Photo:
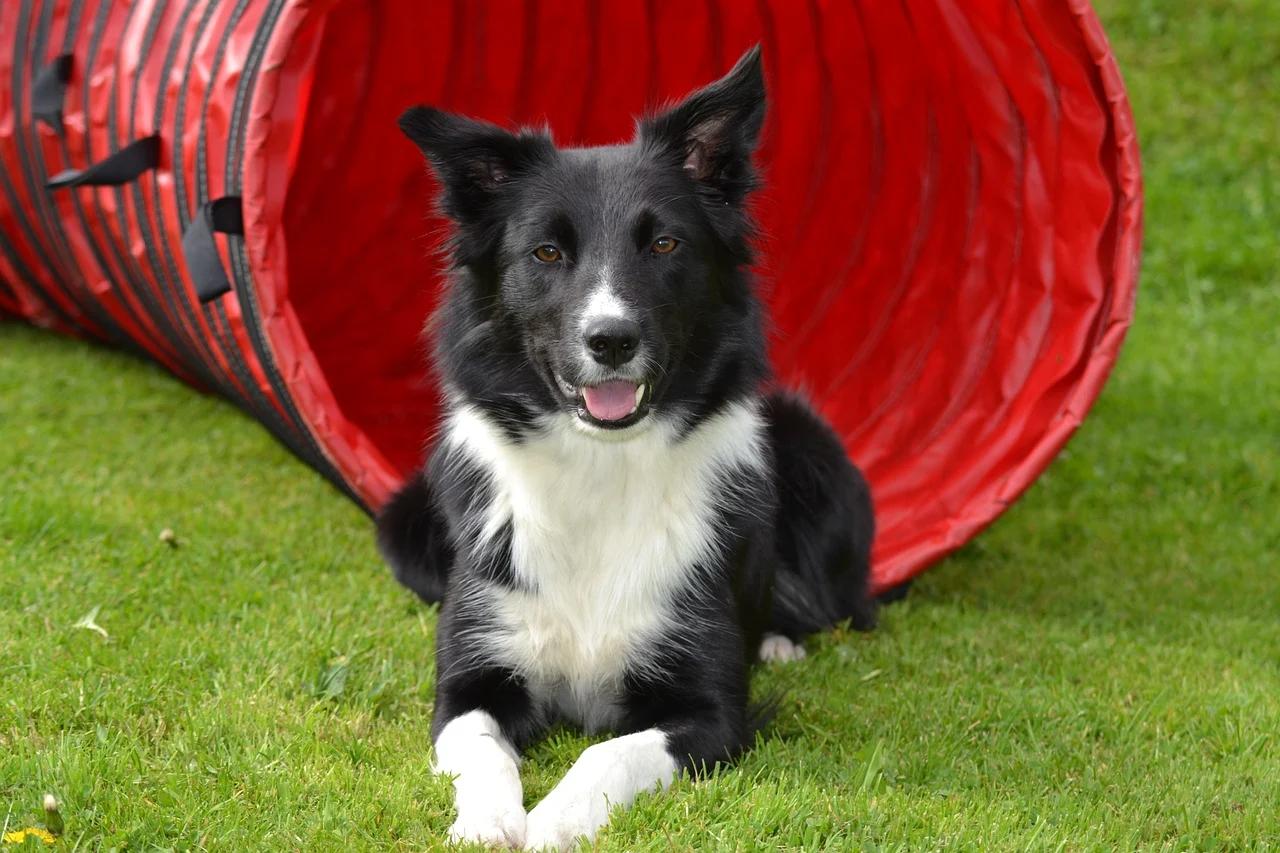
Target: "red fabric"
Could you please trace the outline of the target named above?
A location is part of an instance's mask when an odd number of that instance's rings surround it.
[[[443,223],[429,215],[432,187],[414,147],[400,137],[394,119],[405,106],[422,101],[508,124],[547,122],[562,144],[606,143],[629,137],[635,115],[719,76],[749,44],[762,41],[772,105],[760,157],[769,183],[755,203],[764,230],[760,277],[776,323],[771,345],[781,381],[807,391],[836,427],[872,483],[881,525],[873,569],[879,589],[899,583],[964,543],[998,516],[1040,473],[1079,424],[1113,365],[1133,311],[1141,228],[1140,172],[1133,124],[1120,77],[1098,21],[1085,0],[910,0],[906,2],[591,0],[290,1],[274,16],[268,0],[234,4],[209,0],[132,4],[88,1],[70,35],[65,1],[15,0],[0,7],[0,79],[10,80],[21,42],[28,72],[70,46],[78,65],[68,93],[65,140],[31,122],[27,91],[0,91],[0,165],[14,178],[0,193],[0,311],[68,332],[132,342],[182,376],[237,399],[368,506],[376,507],[419,460],[438,410],[419,332],[437,296]],[[194,182],[206,179],[211,198],[228,192],[227,173],[237,176],[244,203],[246,264],[217,306],[199,304],[181,257],[180,218],[192,215]],[[157,129],[165,142],[162,167],[140,179],[144,203],[102,187],[51,193],[21,175],[36,148],[49,173],[103,157],[114,107],[117,147]],[[186,186],[186,210],[179,211],[174,182]],[[230,241],[219,239],[225,262],[234,270]],[[30,49],[48,20],[35,66]],[[87,55],[100,18],[97,55]]]

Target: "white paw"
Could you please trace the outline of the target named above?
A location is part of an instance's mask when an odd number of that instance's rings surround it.
[[[524,843],[526,832],[526,816],[521,808],[502,811],[471,811],[465,814],[460,813],[458,818],[449,830],[449,840],[454,843],[467,842],[499,847],[520,848]]]
[[[805,658],[806,654],[804,647],[785,636],[777,634],[766,634],[760,646],[759,655],[760,660],[764,662],[794,662]]]
[[[529,813],[525,849],[562,851],[574,849],[580,838],[585,837],[588,842],[592,840],[600,823],[590,814],[591,810],[585,802],[569,803],[564,806],[544,800]]]

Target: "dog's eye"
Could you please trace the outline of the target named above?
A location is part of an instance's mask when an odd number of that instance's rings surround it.
[[[668,254],[674,251],[678,244],[675,239],[667,236],[663,236],[656,239],[651,246],[651,250],[656,254]]]
[[[561,259],[562,255],[559,249],[553,245],[549,244],[544,244],[536,248],[533,253],[536,259],[544,263],[553,263]]]

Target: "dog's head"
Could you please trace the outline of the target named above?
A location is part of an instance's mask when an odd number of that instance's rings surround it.
[[[751,159],[765,115],[765,94],[758,47],[748,52],[726,76],[663,112],[639,122],[634,140],[622,146],[558,149],[545,132],[510,133],[496,126],[427,107],[413,107],[400,118],[401,128],[423,152],[441,183],[441,208],[456,226],[451,249],[456,272],[442,311],[439,354],[446,381],[465,396],[495,409],[509,421],[531,421],[550,412],[568,412],[592,431],[624,435],[654,414],[687,424],[734,397],[753,391],[766,372],[760,310],[749,275],[751,220],[745,203],[757,180]]]

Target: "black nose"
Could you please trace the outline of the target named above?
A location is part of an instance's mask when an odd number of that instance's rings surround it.
[[[618,317],[606,317],[591,322],[585,330],[586,345],[592,356],[598,363],[616,368],[630,361],[634,356],[639,345],[640,335],[640,327],[634,320]]]

